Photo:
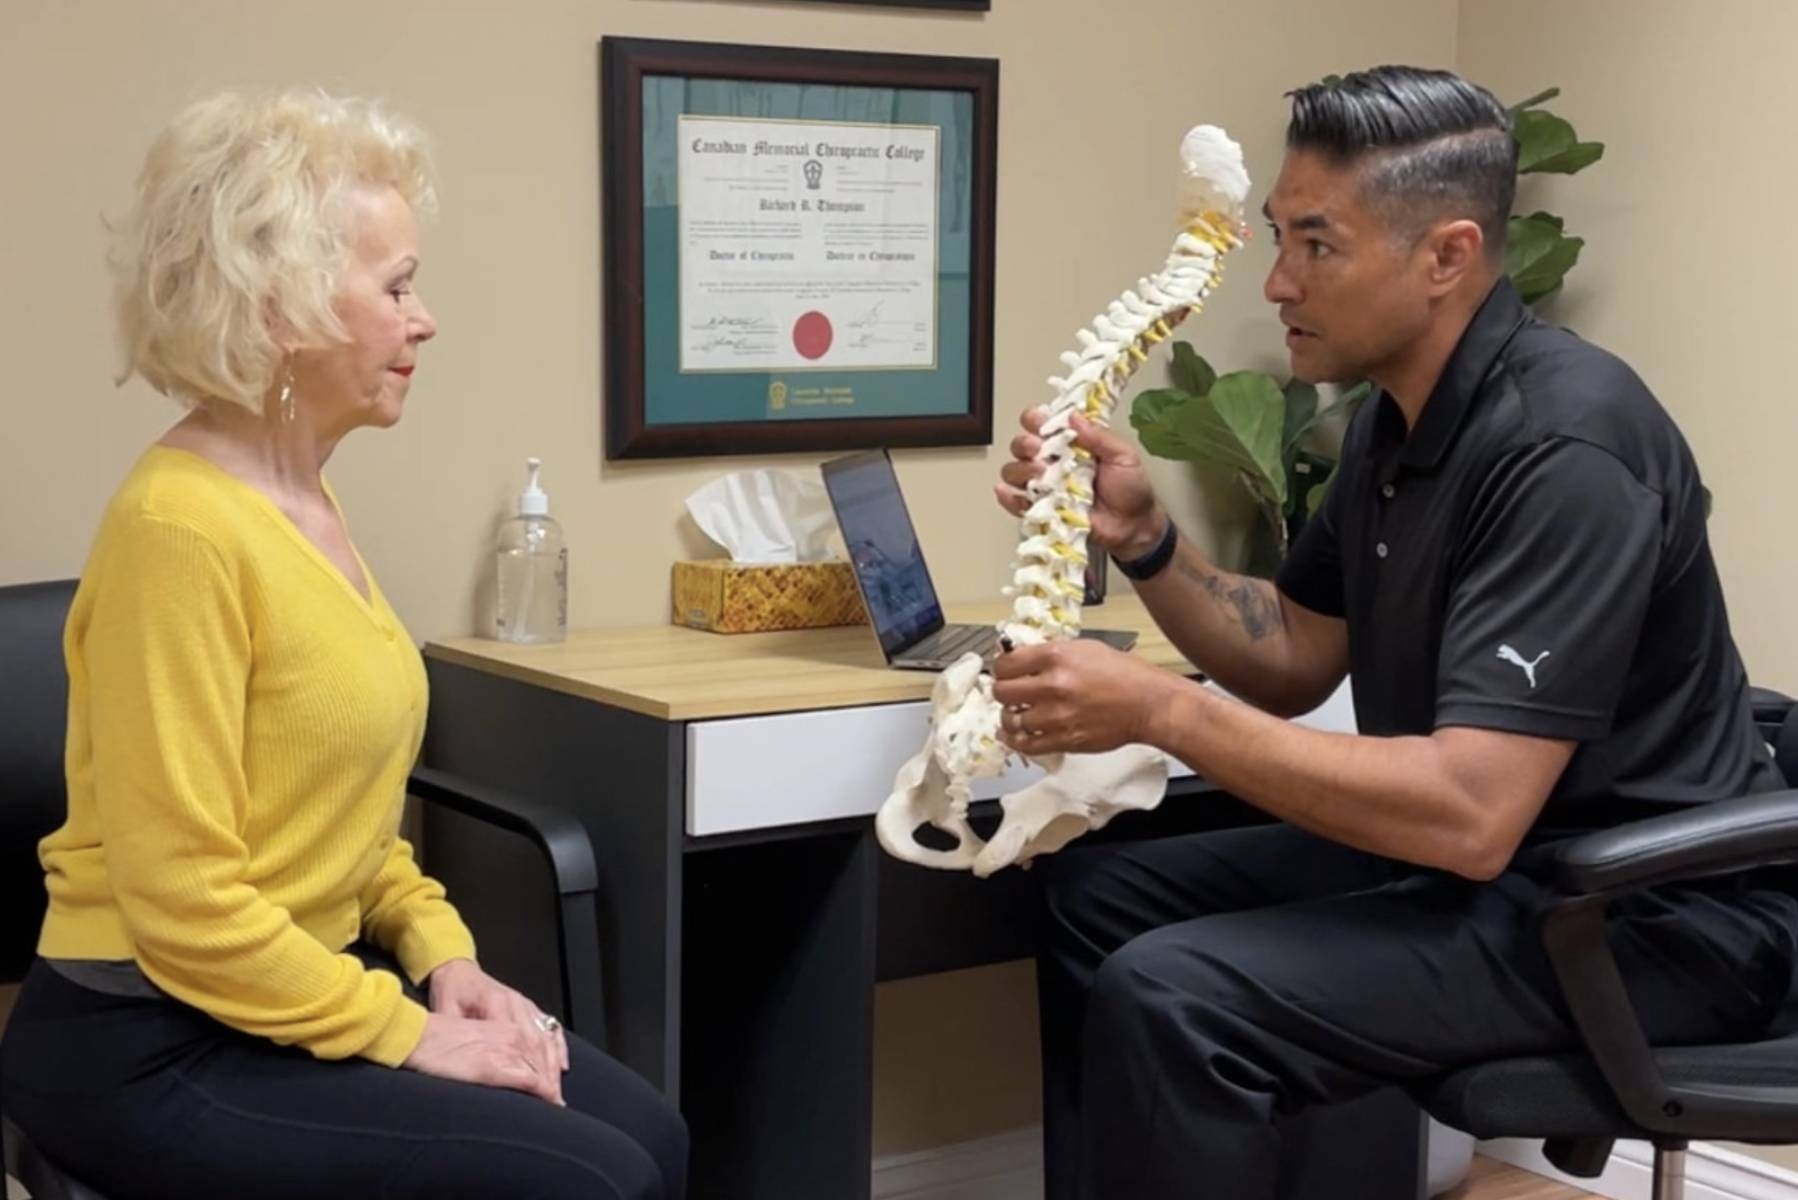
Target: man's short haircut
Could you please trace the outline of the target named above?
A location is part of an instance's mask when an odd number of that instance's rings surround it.
[[[1338,166],[1362,166],[1364,197],[1397,236],[1413,240],[1440,219],[1474,219],[1482,229],[1488,254],[1495,259],[1503,253],[1507,223],[1515,195],[1518,153],[1509,112],[1486,90],[1451,72],[1404,66],[1381,66],[1294,90],[1286,142],[1288,149],[1317,153]]]

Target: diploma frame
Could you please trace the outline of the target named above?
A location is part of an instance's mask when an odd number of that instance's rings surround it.
[[[905,55],[609,37],[600,42],[604,280],[604,395],[605,457],[610,460],[991,444],[997,155],[998,60]],[[971,156],[966,320],[937,324],[937,345],[963,342],[967,369],[966,402],[958,411],[922,414],[740,419],[684,423],[659,423],[649,419],[646,319],[644,88],[647,77],[860,87],[969,94],[972,103]],[[671,385],[664,374],[658,387],[681,386],[684,374]]]
[[[845,0],[848,2],[887,7],[929,8],[968,11],[990,11],[992,0]]]

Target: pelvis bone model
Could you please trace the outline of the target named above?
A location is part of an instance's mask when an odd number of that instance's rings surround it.
[[[1095,471],[1089,451],[1074,445],[1073,414],[1106,427],[1125,386],[1153,347],[1195,311],[1222,279],[1222,257],[1241,244],[1242,212],[1250,186],[1239,146],[1215,126],[1199,125],[1181,144],[1180,232],[1162,270],[1124,294],[1076,336],[1080,348],[1061,355],[1069,373],[1049,380],[1056,396],[1045,406],[1038,460],[1047,468],[1029,486],[1030,505],[1022,521],[1011,587],[1012,613],[998,628],[1010,645],[1032,645],[1079,635]],[[882,845],[897,858],[933,867],[971,870],[981,876],[1056,850],[1125,809],[1153,809],[1166,791],[1167,759],[1151,747],[1131,745],[1104,754],[1043,756],[1046,777],[1002,799],[1003,818],[990,841],[982,840],[966,819],[973,779],[1001,776],[1013,752],[999,740],[1002,714],[982,657],[971,652],[942,673],[934,684],[929,734],[922,750],[901,767],[875,824]],[[953,850],[924,846],[915,836],[925,823],[957,839]]]

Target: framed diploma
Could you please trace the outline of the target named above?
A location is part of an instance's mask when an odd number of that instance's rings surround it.
[[[847,0],[851,2],[892,7],[932,8],[971,11],[990,11],[991,4],[990,0]]]
[[[606,457],[616,459],[991,443],[992,363],[998,65],[996,61],[609,38],[601,41],[604,186]]]

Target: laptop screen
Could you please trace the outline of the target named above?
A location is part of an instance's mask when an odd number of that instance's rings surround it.
[[[823,463],[823,477],[873,626],[884,651],[889,657],[944,625],[943,615],[890,459],[885,451],[873,451]]]

